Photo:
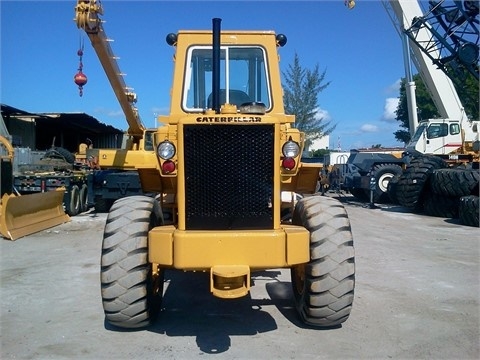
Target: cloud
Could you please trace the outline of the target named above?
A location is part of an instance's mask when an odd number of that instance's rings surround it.
[[[398,106],[399,99],[397,98],[388,98],[385,100],[384,111],[381,120],[384,121],[391,122],[395,122],[396,120],[396,115],[395,113]]]
[[[122,112],[124,111],[118,110],[112,110],[107,113],[107,116],[112,117],[116,117],[114,118],[121,117],[125,117],[124,113]]]
[[[385,91],[387,94],[391,94],[393,93],[398,94],[400,90],[401,83],[401,79],[399,79],[394,82],[394,83],[389,85],[386,89]]]
[[[378,132],[379,130],[378,126],[370,124],[365,124],[361,126],[360,131],[364,133]]]
[[[316,119],[321,119],[324,121],[330,121],[331,119],[331,117],[328,111],[320,108],[321,107],[317,107],[316,110]]]
[[[109,117],[115,118],[124,117],[124,114],[122,110],[115,110],[107,109],[102,107],[98,107],[94,109],[94,113],[97,114]]]
[[[151,108],[151,111],[155,116],[160,115],[169,114],[170,108],[168,107],[155,107]]]

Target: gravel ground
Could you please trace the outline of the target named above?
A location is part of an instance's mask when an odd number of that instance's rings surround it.
[[[216,299],[209,294],[208,276],[202,273],[167,272],[163,308],[157,323],[147,329],[134,331],[121,331],[111,328],[104,321],[100,295],[99,268],[102,235],[106,214],[85,213],[73,218],[71,222],[16,240],[0,240],[1,358],[6,359],[160,359],[181,359],[204,358],[211,355],[219,359],[455,359],[480,359],[479,299],[480,295],[480,245],[479,229],[460,225],[454,220],[412,214],[399,207],[385,206],[375,209],[366,208],[349,197],[341,196],[351,221],[356,253],[356,282],[354,306],[350,318],[340,329],[316,330],[303,326],[299,321],[293,307],[289,270],[275,269],[253,274],[253,285],[250,296],[234,300]]]

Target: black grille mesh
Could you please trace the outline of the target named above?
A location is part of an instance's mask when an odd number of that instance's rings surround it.
[[[208,230],[231,229],[249,229],[272,228],[273,224],[271,203],[273,187],[274,145],[274,125],[185,125],[184,130],[184,143],[186,211],[186,229],[203,229]]]

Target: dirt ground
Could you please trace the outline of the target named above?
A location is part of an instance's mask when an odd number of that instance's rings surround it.
[[[306,327],[300,323],[294,310],[289,271],[276,269],[254,274],[251,295],[242,299],[222,300],[210,296],[207,276],[202,273],[167,272],[163,308],[157,322],[148,329],[133,331],[118,331],[105,323],[100,295],[99,268],[102,235],[106,214],[85,213],[73,218],[71,222],[14,241],[0,240],[1,359],[183,359],[204,358],[212,354],[218,359],[480,359],[480,242],[479,229],[460,225],[454,220],[412,214],[399,207],[383,206],[376,209],[366,208],[349,197],[342,196],[353,230],[356,255],[356,277],[355,298],[350,319],[339,329],[317,330]]]

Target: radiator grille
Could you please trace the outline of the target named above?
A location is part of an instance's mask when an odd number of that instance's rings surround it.
[[[202,229],[209,230],[232,229],[252,229],[273,228],[272,205],[274,153],[274,125],[185,125],[184,130],[184,144],[186,211],[186,230]]]

